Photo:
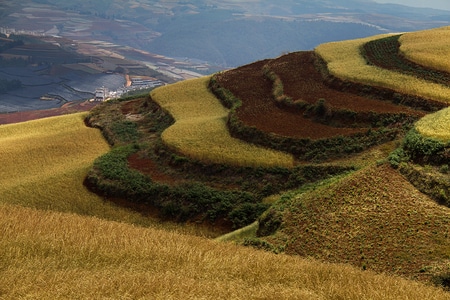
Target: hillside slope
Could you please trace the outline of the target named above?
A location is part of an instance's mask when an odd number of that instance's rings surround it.
[[[296,194],[287,199],[282,200],[271,209],[273,213],[280,207],[285,207],[279,216],[281,223],[277,232],[273,236],[262,238],[274,246],[284,248],[286,253],[309,257],[331,262],[348,263],[362,268],[384,273],[401,275],[410,278],[430,279],[433,275],[448,272],[450,268],[449,254],[450,250],[450,209],[441,206],[431,199],[418,191],[402,176],[388,165],[374,166],[363,169],[339,181],[321,186],[311,191]],[[261,229],[265,227],[263,217]]]
[[[43,211],[0,204],[0,260],[2,267],[0,271],[0,298],[5,299],[30,298],[49,299],[149,298],[154,299],[354,299],[387,299],[447,299],[448,295],[441,290],[403,279],[364,272],[348,266],[325,264],[290,256],[273,254],[230,244],[220,243],[201,238],[173,233],[163,230],[141,228],[121,223],[101,220],[97,218]]]

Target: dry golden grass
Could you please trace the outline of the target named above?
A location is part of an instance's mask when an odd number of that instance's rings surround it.
[[[76,215],[38,210],[10,205],[0,204],[0,299],[247,299],[448,299],[448,295],[441,290],[399,278],[376,275],[368,271],[361,271],[345,265],[331,265],[284,255],[277,255],[238,246],[156,229],[135,227],[131,225]]]
[[[419,64],[439,70],[450,72],[450,61],[446,58],[450,57],[450,48],[448,47],[450,39],[450,27],[442,27],[433,29],[407,33],[403,34],[400,38],[401,47],[400,48],[401,53],[408,59],[413,61]]]
[[[226,123],[228,110],[222,106],[217,98],[207,88],[210,77],[189,80],[156,89],[151,94],[152,98],[171,113],[176,123],[163,132],[162,138],[165,143],[177,151],[192,158],[209,162],[249,166],[278,166],[293,167],[292,155],[252,145],[231,137],[228,131]]]
[[[115,205],[92,193],[84,187],[83,181],[94,160],[99,156],[109,151],[109,147],[99,130],[86,127],[83,121],[86,113],[67,115],[14,124],[0,126],[0,204],[12,204],[100,217],[105,219],[121,221],[146,226],[159,226],[164,228],[203,235],[218,235],[207,230],[201,231],[197,228],[167,223],[162,224],[157,220]]]
[[[328,68],[331,74],[341,79],[395,90],[407,94],[415,95],[440,101],[450,104],[450,88],[423,80],[419,79],[415,77],[391,71],[367,64],[365,60],[360,53],[360,49],[363,44],[373,40],[389,36],[387,35],[379,35],[360,39],[328,43],[320,45],[314,51],[327,62]]]
[[[109,147],[98,130],[86,127],[83,122],[83,114],[69,115],[49,118],[16,124],[0,126],[0,163],[2,170],[0,174],[0,202],[27,205],[42,208],[47,208],[65,211],[73,211],[75,205],[81,210],[89,210],[93,207],[88,203],[99,198],[84,189],[82,183],[85,174],[95,158],[108,151]],[[84,208],[80,207],[83,202]]]
[[[427,115],[416,122],[415,127],[422,135],[443,141],[444,142],[450,142],[450,108],[446,108],[435,113]]]

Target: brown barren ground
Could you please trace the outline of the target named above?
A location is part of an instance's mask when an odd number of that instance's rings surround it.
[[[394,104],[388,101],[376,100],[333,89],[324,84],[322,76],[315,66],[314,61],[315,54],[311,51],[288,54],[272,60],[264,60],[225,72],[216,77],[219,84],[229,90],[242,101],[242,105],[237,112],[239,117],[246,125],[253,126],[265,132],[271,132],[282,136],[317,139],[328,138],[343,135],[350,135],[367,131],[368,128],[355,128],[351,126],[344,128],[333,127],[316,122],[311,118],[303,117],[303,111],[278,107],[272,97],[272,82],[263,75],[263,67],[267,64],[282,80],[285,94],[296,100],[301,99],[312,104],[321,98],[325,99],[327,104],[334,108],[351,110],[357,113],[387,113],[394,114],[403,113],[407,115],[422,116],[423,112],[413,110],[407,107]]]
[[[71,102],[64,105],[58,108],[56,108],[41,110],[26,111],[11,113],[6,113],[0,114],[0,125],[4,124],[8,124],[24,122],[37,119],[67,114],[85,111],[88,111],[97,105],[99,103],[84,101],[86,102]]]

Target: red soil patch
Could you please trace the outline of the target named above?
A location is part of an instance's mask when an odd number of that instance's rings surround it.
[[[141,99],[135,99],[137,100],[132,100],[124,102],[121,106],[121,110],[122,114],[126,115],[127,114],[132,114],[136,113],[137,107],[138,106],[142,104],[141,101],[142,103]]]
[[[323,83],[323,79],[321,75],[314,66],[314,56],[312,52],[299,52],[286,55],[272,61],[267,65],[282,79],[285,94],[295,99],[300,99],[313,104],[320,98],[325,99],[327,104],[334,108],[348,109],[357,112],[397,113],[405,113],[411,115],[420,115],[417,111],[406,107],[397,105],[390,102],[371,99],[354,94],[339,91],[328,87]]]
[[[97,105],[96,103],[86,101],[84,102],[71,102],[64,105],[58,108],[48,109],[42,110],[26,111],[11,113],[6,113],[0,114],[0,125],[4,124],[8,124],[24,122],[37,119],[67,114],[85,111],[88,111]]]
[[[334,127],[316,122],[312,119],[304,117],[302,111],[291,110],[277,106],[272,96],[272,82],[263,75],[263,66],[268,65],[282,80],[285,94],[295,99],[301,99],[310,103],[316,103],[319,98],[325,99],[327,104],[335,108],[351,110],[357,112],[398,113],[402,112],[408,115],[423,115],[423,113],[385,101],[369,99],[350,93],[338,91],[329,87],[323,83],[323,78],[314,65],[314,55],[312,51],[289,54],[273,60],[264,60],[231,70],[218,75],[217,80],[219,84],[229,90],[242,101],[242,105],[237,112],[238,117],[248,126],[254,126],[262,131],[290,137],[318,139],[327,138],[343,135],[350,135],[362,132],[366,132],[368,128],[356,128],[352,127],[342,128]]]
[[[169,185],[174,185],[183,182],[183,179],[178,178],[175,176],[167,174],[160,169],[155,161],[148,157],[143,153],[136,153],[128,157],[128,163],[129,167],[138,171],[150,177],[153,181]],[[145,102],[145,100],[141,98],[132,100],[121,103],[120,110],[123,115],[131,115],[138,114]]]
[[[134,169],[144,174],[149,176],[153,181],[169,185],[174,185],[183,181],[163,172],[159,169],[157,164],[150,158],[142,157],[137,153],[131,155],[128,159],[128,163],[129,167]]]

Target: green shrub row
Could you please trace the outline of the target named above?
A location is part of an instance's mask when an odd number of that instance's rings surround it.
[[[385,88],[377,87],[360,83],[345,81],[331,74],[328,69],[327,64],[320,56],[316,55],[315,60],[316,68],[320,71],[326,85],[337,90],[363,95],[370,98],[387,101],[397,104],[399,104],[429,112],[435,112],[448,106],[445,103],[431,99],[428,99],[413,95],[408,95],[402,94],[394,90]]]
[[[262,198],[312,182],[354,169],[349,167],[334,165],[300,165],[292,168],[274,167],[243,167],[220,164],[208,164],[180,156],[172,152],[162,142],[155,149],[155,154],[160,162],[165,165],[169,165],[180,174],[188,178],[194,178],[199,181],[204,182],[221,182],[221,185],[235,187],[243,191],[249,192],[255,195],[259,198]]]
[[[282,81],[280,77],[273,71],[272,71],[268,65],[263,66],[263,73],[265,77],[269,79],[272,83],[272,97],[277,104],[278,105],[293,107],[297,109],[303,109],[308,103],[302,100],[298,100],[294,102],[292,98],[288,96],[284,93],[284,86]]]
[[[198,182],[188,182],[173,186],[154,182],[147,176],[129,167],[127,159],[132,154],[137,152],[139,148],[133,145],[115,147],[108,153],[98,158],[86,178],[86,184],[97,192],[109,197],[119,197],[133,202],[146,204],[157,208],[163,218],[168,218],[181,221],[197,218],[213,222],[220,218],[228,220],[235,229],[252,223],[264,210],[268,209],[268,204],[263,204],[260,198],[248,192],[220,190],[212,188]]]
[[[450,143],[446,143],[430,138],[422,136],[417,130],[413,128],[406,134],[400,147],[395,150],[389,155],[388,159],[391,165],[399,170],[417,189],[431,197],[439,203],[450,207],[450,184],[449,175],[450,153]]]
[[[220,218],[225,219],[235,228],[247,225],[255,220],[269,205],[261,203],[261,195],[247,192],[219,190],[209,187],[201,182],[189,181],[183,184],[171,186],[154,182],[147,176],[129,167],[128,158],[139,151],[160,152],[155,155],[162,153],[161,149],[155,150],[155,145],[163,145],[158,143],[159,139],[153,140],[151,147],[146,139],[145,132],[152,135],[160,133],[173,123],[173,118],[147,96],[140,109],[144,116],[143,122],[133,122],[125,120],[121,110],[121,105],[129,100],[137,100],[133,98],[125,100],[121,99],[104,104],[97,109],[93,110],[85,122],[100,128],[105,137],[113,147],[110,152],[98,158],[94,163],[86,178],[85,183],[90,189],[107,197],[124,199],[134,203],[144,204],[153,206],[160,212],[162,217],[182,221],[190,219],[202,219],[213,222]],[[189,159],[171,153],[172,164],[181,164]]]
[[[290,153],[297,157],[298,159],[320,161],[332,157],[336,157],[359,152],[369,147],[393,140],[404,130],[403,126],[385,127],[375,130],[370,129],[365,133],[356,134],[351,136],[338,136],[331,138],[315,140],[307,138],[300,138],[286,137],[264,132],[253,126],[249,126],[243,123],[237,115],[236,110],[241,104],[241,100],[237,98],[229,91],[221,86],[213,75],[209,85],[212,92],[226,105],[231,108],[227,121],[227,125],[232,136],[239,138],[247,142]],[[399,116],[389,115],[389,119],[384,122],[392,122],[392,118],[405,121],[403,115]],[[318,103],[319,106],[324,104]],[[410,122],[409,118],[406,123]]]
[[[389,159],[392,165],[396,167],[402,162],[412,161],[419,164],[444,165],[448,165],[450,162],[450,143],[445,143],[441,141],[423,136],[417,130],[413,128],[404,137],[401,147],[397,149],[392,153],[390,154]]]
[[[404,149],[414,161],[420,161],[433,163],[440,164],[449,162],[449,157],[445,156],[446,150],[450,145],[434,139],[422,136],[417,130],[413,128],[407,134],[404,139],[403,147]]]
[[[230,226],[236,228],[244,226],[256,220],[262,212],[268,208],[268,204],[261,203],[264,197],[314,181],[347,171],[350,167],[328,166],[300,166],[290,169],[280,167],[264,168],[239,167],[220,164],[208,164],[185,157],[171,151],[158,137],[162,131],[173,123],[173,118],[148,97],[137,109],[144,117],[138,122],[126,121],[122,115],[121,105],[127,102],[104,103],[101,108],[92,111],[86,122],[92,122],[101,129],[107,140],[114,141],[111,151],[96,160],[85,181],[86,185],[91,189],[110,198],[121,198],[133,203],[149,205],[156,208],[160,212],[162,217],[181,221],[192,220],[205,220],[212,222],[219,220],[226,220]],[[182,180],[172,185],[155,182],[148,176],[129,167],[128,160],[131,155],[143,155],[157,163],[169,173]],[[153,137],[149,140],[146,132]]]

